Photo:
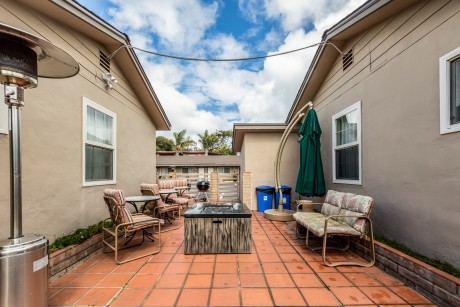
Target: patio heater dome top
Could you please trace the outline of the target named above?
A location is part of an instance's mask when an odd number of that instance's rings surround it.
[[[66,78],[76,75],[79,71],[79,66],[74,58],[64,51],[46,40],[24,31],[2,23],[0,23],[0,83],[5,83],[14,84],[26,88],[32,88],[37,86],[37,77],[54,78]]]

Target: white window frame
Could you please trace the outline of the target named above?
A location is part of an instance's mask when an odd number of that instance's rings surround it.
[[[116,184],[116,178],[117,162],[116,155],[117,151],[116,148],[116,137],[117,119],[115,113],[101,106],[87,98],[83,96],[83,146],[82,150],[83,162],[82,166],[83,182],[83,186],[96,186],[103,185]],[[113,150],[113,171],[112,169],[113,178],[112,180],[90,181],[86,181],[86,159],[85,146],[86,144],[93,145],[106,148]],[[89,106],[112,117],[113,119],[113,138],[112,136],[113,144],[111,145],[103,144],[93,141],[87,140],[87,107]]]
[[[440,73],[440,134],[445,134],[460,131],[460,123],[454,124],[450,124],[450,92],[451,88],[450,79],[450,65],[452,61],[458,59],[460,56],[460,47],[446,54],[439,59]]]
[[[362,159],[361,132],[361,101],[359,101],[354,104],[338,113],[332,116],[332,173],[333,183],[349,184],[356,185],[362,185]],[[358,163],[359,171],[358,169],[359,179],[357,180],[345,180],[336,178],[336,149],[342,149],[358,145]],[[355,142],[348,143],[344,145],[337,146],[336,133],[336,119],[337,119],[355,110],[359,111],[358,112],[357,135],[357,141]]]
[[[4,99],[5,99],[4,92],[4,85],[0,83],[0,134],[8,134],[9,127],[8,116],[8,106],[5,104]]]

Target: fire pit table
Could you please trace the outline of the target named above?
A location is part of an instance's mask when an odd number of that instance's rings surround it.
[[[223,204],[209,203],[197,203],[187,210],[184,214],[184,231],[185,235],[184,242],[184,254],[191,254],[242,253],[251,253],[252,238],[251,233],[251,219],[252,213],[245,204],[239,203],[227,203]]]

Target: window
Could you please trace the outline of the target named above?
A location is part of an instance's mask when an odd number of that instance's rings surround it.
[[[185,167],[183,167],[181,172],[185,174],[188,174],[189,172],[189,168]]]
[[[4,88],[3,84],[0,84],[0,133],[4,134],[8,134],[8,107],[4,102]]]
[[[218,172],[221,173],[230,173],[231,171],[230,167],[218,167]]]
[[[116,183],[116,114],[100,106],[86,98],[83,98],[83,138],[84,142],[83,163],[84,168],[83,170],[84,186],[111,184]]]
[[[440,58],[440,133],[443,134],[460,131],[460,48],[457,49],[447,54]]]
[[[333,183],[356,184],[361,184],[361,101],[336,114],[332,118],[332,128],[333,151],[332,155],[333,159]]]

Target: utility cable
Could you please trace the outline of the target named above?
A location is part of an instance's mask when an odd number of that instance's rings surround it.
[[[181,60],[192,61],[219,62],[231,62],[242,61],[255,60],[267,58],[284,55],[304,50],[308,48],[315,47],[315,46],[324,45],[328,44],[333,46],[340,54],[345,55],[345,53],[340,50],[335,44],[329,41],[321,41],[323,42],[316,43],[308,46],[283,52],[275,53],[267,55],[261,56],[250,57],[242,58],[197,58],[178,56],[167,54],[160,53],[149,50],[143,49],[129,45],[122,45],[111,54],[109,56],[110,60],[120,49],[125,48],[129,48],[137,50],[158,56],[175,59]]]

